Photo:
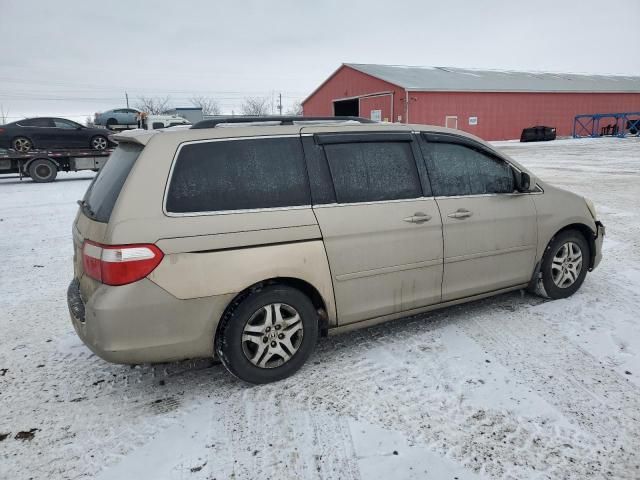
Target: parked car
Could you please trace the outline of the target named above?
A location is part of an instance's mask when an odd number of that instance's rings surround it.
[[[138,116],[142,111],[132,108],[122,108],[118,109],[114,109],[99,113],[95,113],[94,122],[97,125],[105,126],[109,128],[128,125],[137,125]]]
[[[134,130],[116,136],[120,144],[87,191],[73,226],[75,276],[67,292],[73,326],[82,340],[100,357],[118,363],[160,362],[217,355],[229,371],[246,382],[263,383],[285,378],[299,369],[311,353],[319,335],[352,329],[527,287],[554,300],[572,295],[601,260],[604,229],[590,200],[541,181],[519,163],[477,138],[460,131],[425,125],[369,124],[304,122],[287,125],[259,125],[260,119],[250,118],[251,126],[222,129],[220,121],[203,121],[188,129],[150,131]]]
[[[9,148],[22,153],[38,149],[72,149],[81,148],[99,150],[104,150],[115,144],[109,140],[109,132],[101,128],[90,128],[67,119],[48,117],[39,117],[26,119],[0,126],[0,147]]]

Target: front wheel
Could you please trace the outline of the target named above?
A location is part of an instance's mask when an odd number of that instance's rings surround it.
[[[557,235],[548,246],[541,265],[541,282],[547,297],[554,299],[566,298],[574,294],[580,287],[584,281],[589,267],[590,257],[590,248],[582,233],[575,230],[568,230]]]
[[[304,364],[315,346],[318,335],[318,314],[309,298],[301,292],[288,286],[273,285],[252,292],[237,304],[231,307],[223,317],[215,341],[215,351],[226,368],[237,377],[249,383],[260,384],[276,381],[290,376]]]
[[[108,141],[106,137],[98,135],[93,137],[90,142],[90,145],[92,149],[102,151],[100,150],[105,150],[108,146]]]

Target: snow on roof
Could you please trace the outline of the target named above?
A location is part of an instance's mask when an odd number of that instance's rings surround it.
[[[617,92],[640,93],[640,76],[594,75],[563,73],[489,70],[479,70],[448,67],[409,66],[345,63],[346,66],[409,90],[422,91],[461,91],[524,92],[528,91],[543,92]]]

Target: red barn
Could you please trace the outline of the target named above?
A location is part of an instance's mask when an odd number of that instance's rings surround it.
[[[351,115],[392,122],[429,124],[461,129],[488,140],[518,139],[523,128],[539,125],[555,127],[559,136],[572,135],[574,116],[582,114],[625,112],[640,112],[640,77],[589,75],[503,71],[484,71],[455,68],[398,66],[366,64],[343,64],[308,97],[302,102],[304,114],[316,116]]]

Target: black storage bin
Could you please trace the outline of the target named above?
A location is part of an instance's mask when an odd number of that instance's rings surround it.
[[[556,129],[552,127],[542,126],[535,126],[533,127],[523,129],[520,140],[521,142],[544,141],[556,140]]]

